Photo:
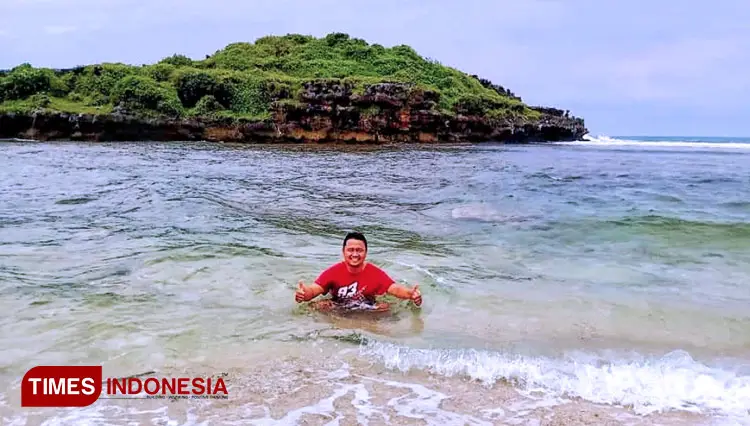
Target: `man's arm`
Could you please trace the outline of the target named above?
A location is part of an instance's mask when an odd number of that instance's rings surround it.
[[[387,293],[397,298],[411,300],[418,306],[422,305],[422,300],[421,293],[417,285],[410,289],[410,288],[394,283],[388,287]]]
[[[298,303],[311,300],[325,292],[324,288],[316,283],[313,283],[307,287],[301,279],[298,284],[298,288],[295,294],[295,301]]]

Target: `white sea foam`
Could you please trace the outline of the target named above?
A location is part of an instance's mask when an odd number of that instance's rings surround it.
[[[555,415],[544,409],[569,403],[568,399],[553,394],[555,385],[559,394],[566,387],[573,388],[574,381],[589,383],[588,395],[593,394],[602,383],[600,378],[586,376],[586,367],[596,369],[593,365],[583,365],[578,377],[571,377],[552,366],[547,366],[550,361],[527,362],[525,376],[537,384],[524,387],[526,397],[512,397],[500,403],[487,400],[487,404],[478,405],[455,402],[458,395],[447,385],[434,387],[405,380],[394,380],[393,376],[365,374],[343,362],[339,367],[328,365],[326,369],[310,370],[294,379],[300,383],[301,394],[312,396],[312,400],[296,401],[297,390],[283,392],[279,394],[288,405],[281,410],[273,405],[280,403],[276,397],[256,399],[250,394],[239,392],[234,403],[218,407],[209,402],[195,401],[186,406],[175,402],[148,408],[145,403],[121,405],[117,402],[101,402],[89,407],[59,411],[42,422],[46,426],[69,424],[140,424],[181,426],[238,425],[298,425],[314,420],[318,424],[334,425],[355,423],[363,425],[419,422],[428,425],[443,425],[544,424],[537,410],[542,409],[548,419]],[[473,376],[489,379],[502,376],[497,374],[506,365],[506,370],[517,369],[504,375],[522,377],[523,359],[504,359],[498,354],[485,353],[482,359],[479,352],[458,354],[450,351],[426,351],[434,355],[421,355],[413,350],[375,342],[364,349],[369,353],[376,352],[400,368],[424,366],[448,375],[468,372]],[[633,367],[647,370],[652,380],[665,379],[660,392],[669,394],[669,388],[677,388],[671,369],[676,363],[664,361],[649,367]],[[702,393],[716,400],[715,388],[703,392],[699,388],[711,380],[693,380],[697,394]],[[4,417],[5,424],[23,425],[34,419],[19,415],[13,418]],[[625,413],[612,413],[600,418],[605,424],[606,417],[634,420],[631,424],[639,424],[638,419]],[[725,394],[740,398],[735,390],[739,385],[727,380]],[[547,396],[530,395],[533,387],[546,388]],[[745,424],[746,416],[725,424]],[[582,394],[587,392],[586,386],[578,383],[577,391]],[[616,404],[627,403],[627,399],[616,401],[606,401]],[[293,375],[296,367],[283,373]],[[572,366],[570,371],[577,371],[578,366]],[[603,372],[614,376],[618,373]],[[622,380],[615,376],[612,381]],[[609,389],[610,395],[617,390]],[[40,411],[35,415],[48,414]]]
[[[485,221],[489,222],[496,221],[503,221],[509,219],[500,213],[497,209],[482,203],[477,203],[475,204],[469,204],[458,207],[452,209],[451,216],[453,219],[472,220]]]
[[[442,277],[426,268],[416,264],[398,261],[394,261],[394,263],[411,268],[428,276],[433,279],[440,284],[446,284],[446,280]]]
[[[322,416],[331,420],[326,425],[338,425],[343,420],[352,420],[336,408],[336,402],[343,399],[348,399],[355,411],[357,424],[368,426],[372,420],[380,424],[393,422],[392,414],[387,413],[391,410],[395,411],[395,416],[402,419],[418,419],[429,425],[491,425],[492,423],[473,416],[451,411],[441,408],[441,403],[450,396],[419,384],[409,383],[357,375],[358,383],[345,383],[336,381],[352,377],[349,364],[345,364],[340,368],[325,376],[325,380],[330,380],[329,384],[333,386],[333,391],[312,404],[288,412],[279,419],[272,418],[265,407],[253,407],[256,412],[264,411],[265,417],[245,421],[244,423],[263,426],[300,424],[306,414]],[[389,398],[385,405],[381,406],[371,403],[372,396],[367,388],[375,384],[398,391],[400,395]]]
[[[330,424],[337,424],[340,419],[334,405],[335,401],[343,397],[351,392],[355,395],[352,400],[352,404],[359,409],[360,414],[357,419],[360,424],[367,424],[366,420],[367,416],[361,416],[363,412],[371,415],[379,411],[368,404],[369,395],[363,384],[342,384],[330,395],[318,401],[316,404],[307,406],[288,412],[283,418],[276,420],[269,417],[248,421],[249,424],[260,425],[286,425],[299,424],[304,414],[315,414],[331,418]]]
[[[707,366],[693,360],[686,352],[676,351],[657,359],[649,359],[603,362],[588,357],[574,356],[569,359],[532,358],[479,350],[417,349],[380,342],[367,342],[361,349],[362,354],[382,361],[387,367],[405,372],[411,369],[418,369],[447,376],[468,376],[489,386],[501,380],[513,384],[524,395],[544,394],[551,398],[581,398],[590,402],[631,407],[635,413],[643,415],[674,410],[711,415],[731,416],[750,420],[750,376]]]
[[[602,135],[598,136],[586,135],[583,141],[559,142],[552,144],[565,145],[574,145],[604,147],[627,147],[654,148],[686,148],[720,150],[725,150],[729,149],[736,150],[750,150],[750,140],[748,143],[738,142],[708,142],[704,141],[654,140],[645,141],[626,139],[620,139]]]
[[[513,214],[506,211],[502,212],[497,208],[484,203],[471,203],[456,207],[451,210],[451,218],[456,220],[484,222],[511,223],[519,223],[528,221],[536,216],[532,215],[524,214]],[[557,177],[552,179],[559,180]]]

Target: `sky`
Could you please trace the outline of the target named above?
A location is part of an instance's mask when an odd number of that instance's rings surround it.
[[[199,60],[233,42],[251,42],[262,36],[298,33],[319,36],[338,31],[386,46],[408,44],[422,55],[509,88],[529,104],[559,107],[584,118],[591,135],[750,136],[750,7],[748,0],[697,1],[589,0],[463,0],[457,1],[353,0],[0,0],[0,68],[6,69],[22,63],[61,68],[100,62],[152,63],[177,52]]]

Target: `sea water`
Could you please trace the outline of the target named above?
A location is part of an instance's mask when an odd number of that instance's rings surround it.
[[[42,143],[11,141],[0,144],[0,420],[6,425],[111,424],[549,424],[749,424],[750,396],[750,143],[741,139],[599,137],[582,142],[534,145],[271,146],[192,143]],[[20,379],[29,368],[42,364],[102,364],[105,377],[150,373],[157,377],[224,375],[230,394],[228,400],[101,400],[84,409],[20,409]],[[350,230],[363,231],[369,239],[369,261],[384,268],[398,283],[419,284],[425,301],[421,310],[397,301],[390,316],[378,318],[334,318],[314,313],[293,301],[298,280],[309,282],[340,257],[342,237]]]

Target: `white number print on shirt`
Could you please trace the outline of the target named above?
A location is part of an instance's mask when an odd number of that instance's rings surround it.
[[[351,284],[350,285],[339,288],[337,293],[338,297],[343,298],[348,298],[352,297],[356,294],[357,290],[358,282],[357,283],[356,281]]]

